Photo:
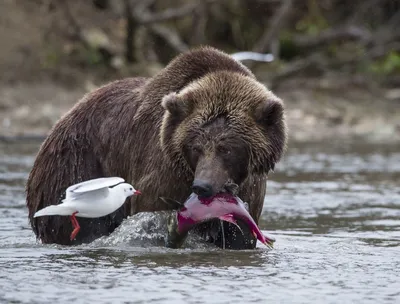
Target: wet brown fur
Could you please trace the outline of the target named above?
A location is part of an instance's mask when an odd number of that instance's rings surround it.
[[[211,129],[217,118],[222,118],[230,134],[238,134],[239,142],[243,142],[249,153],[247,175],[240,185],[239,196],[250,205],[250,214],[258,221],[263,205],[266,188],[267,175],[282,155],[287,141],[282,102],[255,79],[254,75],[244,66],[224,53],[209,47],[203,47],[177,56],[166,68],[153,78],[131,78],[113,82],[88,94],[57,122],[40,149],[28,179],[26,188],[30,222],[34,232],[44,243],[75,244],[91,241],[98,237],[111,233],[125,217],[139,212],[172,209],[158,197],[166,197],[182,202],[189,196],[195,172],[188,163],[183,151],[191,132],[199,133],[208,124]],[[72,226],[68,217],[55,216],[32,218],[35,212],[49,205],[60,203],[67,187],[78,182],[104,176],[121,176],[144,194],[128,198],[129,202],[112,214],[99,219],[78,218],[82,229],[74,242],[69,241]]]

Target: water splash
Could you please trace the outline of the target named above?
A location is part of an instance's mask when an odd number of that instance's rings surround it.
[[[222,235],[223,249],[225,249],[225,233],[224,229],[223,222],[224,221],[220,220],[221,229]]]
[[[142,247],[157,246],[164,246],[165,238],[167,234],[167,212],[148,213],[146,212],[136,214],[127,218],[123,222],[111,235],[102,237],[91,243],[91,245],[95,247],[124,246],[131,246],[135,247],[138,246]]]
[[[90,245],[90,247],[140,247],[144,248],[149,247],[165,247],[165,242],[168,234],[167,227],[167,220],[172,211],[161,211],[159,212],[145,212],[136,214],[127,218],[123,222],[111,235],[102,237],[94,241]],[[216,247],[211,244],[206,243],[201,237],[191,232],[189,232],[188,236],[182,247],[183,248],[202,249],[211,247]]]

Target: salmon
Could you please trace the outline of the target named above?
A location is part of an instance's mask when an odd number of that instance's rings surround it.
[[[247,210],[244,202],[238,197],[228,193],[221,193],[209,198],[198,197],[196,194],[192,193],[179,210],[169,219],[168,226],[169,235],[167,241],[167,247],[176,248],[181,246],[188,232],[196,225],[213,219],[219,219],[235,225],[241,230],[236,220],[242,220],[250,229],[252,233],[260,242],[269,247],[273,247],[275,240],[273,237],[269,236],[268,237],[263,234]]]

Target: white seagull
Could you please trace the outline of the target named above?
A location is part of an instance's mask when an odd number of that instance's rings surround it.
[[[117,177],[109,177],[105,178],[99,178],[86,181],[68,187],[66,191],[66,196],[60,205],[51,205],[36,212],[33,217],[55,215],[70,216],[72,224],[74,228],[70,237],[71,241],[75,238],[80,229],[80,227],[76,217],[91,218],[101,217],[109,214],[121,207],[128,196],[141,194],[141,192],[135,189],[132,185],[125,183],[123,178]]]

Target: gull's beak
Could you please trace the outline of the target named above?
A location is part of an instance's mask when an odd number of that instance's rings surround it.
[[[141,195],[142,194],[139,190],[135,190],[134,195]]]

